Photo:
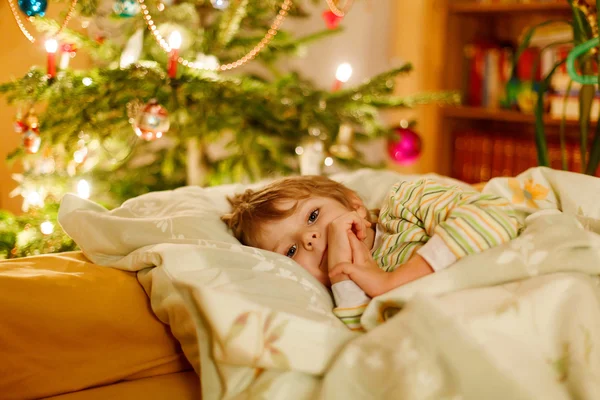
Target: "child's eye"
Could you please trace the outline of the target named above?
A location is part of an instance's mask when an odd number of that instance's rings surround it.
[[[288,257],[293,258],[296,253],[297,249],[297,247],[298,246],[294,245],[290,247],[286,255]]]
[[[310,215],[309,214],[308,223],[310,224],[314,223],[317,219],[319,215],[319,209],[314,209],[316,210],[312,211]]]

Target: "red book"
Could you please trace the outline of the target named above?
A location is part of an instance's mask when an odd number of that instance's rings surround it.
[[[488,49],[494,45],[488,43],[480,42],[467,45],[465,48],[465,56],[471,60],[469,66],[468,104],[474,106],[483,106],[483,97],[485,78],[486,54]]]
[[[532,76],[535,81],[541,81],[541,63],[538,63],[538,61],[540,54],[540,49],[535,47],[531,47],[524,50],[520,57],[518,61],[516,74],[519,80],[524,81],[532,81]],[[537,68],[535,74],[533,71],[533,66],[537,63]]]

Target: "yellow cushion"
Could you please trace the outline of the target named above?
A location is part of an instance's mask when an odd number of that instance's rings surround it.
[[[177,341],[172,337],[168,328],[155,317],[150,308],[148,298],[136,279],[135,274],[92,264],[79,252],[56,255],[47,255],[0,262],[0,397],[7,400],[44,397],[124,380],[129,380],[186,370],[190,368],[181,351]]]

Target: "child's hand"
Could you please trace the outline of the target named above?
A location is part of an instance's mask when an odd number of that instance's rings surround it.
[[[331,222],[328,227],[328,263],[329,269],[340,263],[348,262],[352,262],[352,249],[348,238],[350,233],[360,240],[364,240],[367,236],[367,230],[372,224],[356,211],[352,211],[342,215]],[[344,279],[336,279],[338,281]]]
[[[347,238],[351,248],[352,260],[339,263],[329,270],[329,277],[332,282],[340,280],[340,275],[346,275],[360,287],[369,297],[374,297],[384,293],[392,289],[393,287],[390,280],[391,274],[384,271],[379,268],[376,262],[372,257],[370,251],[364,243],[358,239],[356,235],[349,231]]]

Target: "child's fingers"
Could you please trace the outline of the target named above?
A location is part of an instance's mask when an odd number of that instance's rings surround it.
[[[338,276],[344,274],[349,276],[352,271],[353,265],[350,263],[341,263],[339,264],[338,264],[333,268],[329,271],[329,275],[330,281]]]
[[[367,247],[362,241],[357,238],[357,236],[350,232],[348,235],[351,249],[352,251],[352,258],[354,263],[362,264],[367,262],[371,257],[370,251]]]
[[[353,229],[356,235],[360,240],[364,240],[367,236],[367,230],[371,225],[371,223],[362,217],[355,212],[353,213],[358,217],[353,220]]]

